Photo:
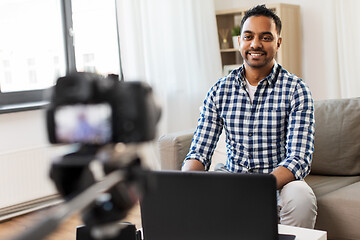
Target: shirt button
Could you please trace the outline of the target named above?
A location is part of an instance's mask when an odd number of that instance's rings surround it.
[[[250,158],[252,158],[252,155],[250,154],[247,156]]]
[[[248,136],[251,137],[252,135],[252,133],[249,133]]]

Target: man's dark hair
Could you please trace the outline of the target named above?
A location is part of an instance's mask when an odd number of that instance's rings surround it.
[[[280,18],[274,13],[274,11],[268,8],[264,5],[258,5],[252,8],[247,11],[242,19],[240,27],[242,32],[242,29],[245,22],[249,17],[256,16],[264,16],[273,19],[276,25],[276,29],[278,34],[280,35],[282,26]]]

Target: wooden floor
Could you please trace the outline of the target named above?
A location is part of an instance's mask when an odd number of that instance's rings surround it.
[[[25,230],[31,228],[35,224],[41,220],[48,214],[50,213],[52,209],[47,209],[17,217],[4,222],[0,222],[0,240],[9,240],[25,231]],[[65,221],[61,225],[58,229],[46,238],[46,240],[76,240],[76,227],[83,224],[79,215],[76,214]],[[127,214],[129,215],[121,221],[126,222],[130,222],[136,225],[137,229],[141,227],[140,208],[138,204]]]

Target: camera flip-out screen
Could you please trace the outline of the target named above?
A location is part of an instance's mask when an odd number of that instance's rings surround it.
[[[112,137],[112,113],[111,106],[106,103],[102,103],[98,104],[80,104],[59,106],[56,110],[54,115],[55,125],[55,131],[56,137],[59,142],[70,143],[104,144],[110,142]]]

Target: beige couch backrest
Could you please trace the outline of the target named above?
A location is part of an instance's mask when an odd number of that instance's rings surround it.
[[[352,99],[343,99],[316,101],[315,104],[315,146],[312,164],[312,169],[311,174],[336,175],[360,175],[360,98],[354,98]]]

